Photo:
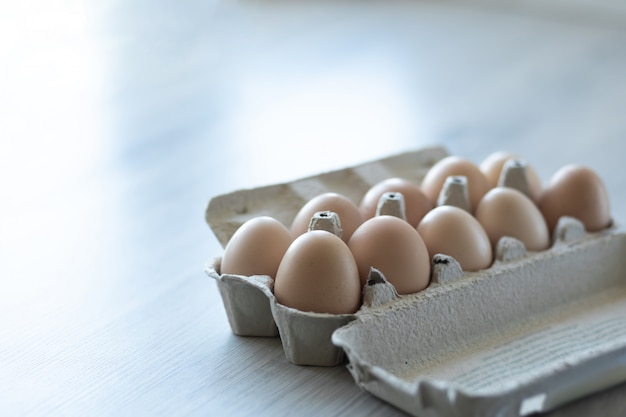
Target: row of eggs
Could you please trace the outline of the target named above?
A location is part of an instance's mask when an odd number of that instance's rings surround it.
[[[337,314],[354,313],[360,306],[362,288],[372,267],[378,269],[400,294],[416,293],[430,284],[431,260],[436,253],[452,256],[466,272],[488,268],[492,264],[494,246],[503,235],[519,239],[531,251],[539,251],[549,248],[551,231],[560,217],[567,216],[578,218],[589,232],[607,228],[611,222],[607,192],[600,178],[590,169],[580,166],[569,165],[556,172],[545,189],[530,166],[524,164],[522,187],[518,189],[502,186],[503,170],[508,161],[520,162],[514,155],[501,152],[491,155],[479,166],[458,156],[450,156],[439,161],[428,171],[419,186],[405,179],[391,178],[376,184],[363,197],[358,206],[345,196],[331,192],[322,194],[308,201],[296,215],[290,229],[271,217],[261,216],[245,222],[235,233],[226,245],[220,268],[222,274],[253,275],[267,275],[274,278],[274,293],[279,303],[303,311]],[[465,209],[441,202],[443,190],[451,178],[463,178],[466,201]],[[404,208],[398,217],[382,214],[380,210],[382,199],[392,197],[399,195]],[[333,218],[335,229],[314,230],[313,220],[321,215]]]

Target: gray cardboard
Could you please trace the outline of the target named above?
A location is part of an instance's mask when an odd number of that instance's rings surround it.
[[[489,269],[474,273],[465,273],[459,278],[441,285],[435,283],[420,293],[402,297],[383,309],[369,311],[333,334],[333,342],[344,349],[350,361],[349,368],[357,384],[364,389],[414,415],[453,416],[519,416],[552,409],[568,401],[626,380],[626,249],[626,232],[613,229],[567,242],[558,242],[551,250],[526,255],[508,262],[499,262]]]
[[[272,297],[273,281],[271,277],[262,275],[249,277],[245,276],[219,273],[221,258],[216,258],[205,268],[207,275],[216,280],[225,309],[229,323],[234,334],[244,336],[277,337],[278,332],[267,297]]]
[[[453,258],[439,254],[433,257],[433,274],[430,287],[416,294],[400,296],[379,271],[373,270],[363,290],[363,306],[355,315],[334,315],[303,312],[278,304],[272,294],[273,280],[267,276],[219,275],[220,258],[214,259],[206,268],[207,275],[216,280],[232,330],[235,334],[253,336],[280,336],[287,361],[301,365],[334,366],[349,359],[348,367],[359,387],[415,416],[521,416],[552,409],[566,402],[626,380],[626,231],[614,226],[600,233],[587,234],[578,220],[563,217],[557,226],[552,247],[543,252],[528,252],[517,239],[505,237],[497,244],[494,265],[483,271],[464,273]],[[419,182],[429,167],[448,154],[441,148],[427,148],[288,183],[231,193],[213,198],[207,208],[206,219],[223,247],[243,221],[261,215],[273,216],[288,226],[301,206],[313,196],[330,191],[342,193],[357,203],[371,186],[384,179],[398,176]]]

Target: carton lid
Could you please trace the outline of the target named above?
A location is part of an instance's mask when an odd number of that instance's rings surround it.
[[[331,191],[344,195],[357,204],[368,189],[382,180],[393,177],[399,177],[419,183],[429,168],[448,154],[444,147],[435,146],[406,152],[347,168],[331,171],[285,183],[276,184],[253,189],[244,189],[211,198],[206,209],[205,216],[206,221],[223,247],[238,228],[246,221],[255,217],[265,215],[273,217],[289,227],[298,211],[308,200],[322,193]]]

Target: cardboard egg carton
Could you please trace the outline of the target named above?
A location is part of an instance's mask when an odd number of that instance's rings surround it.
[[[334,315],[299,311],[277,303],[273,294],[273,281],[269,276],[220,275],[220,257],[213,259],[206,267],[207,274],[216,280],[232,330],[237,335],[271,337],[280,335],[286,358],[297,365],[334,366],[349,360],[348,367],[358,386],[415,416],[520,416],[548,410],[571,400],[626,380],[626,232],[614,226],[600,233],[588,234],[576,219],[562,218],[557,227],[552,248],[539,252],[527,252],[521,242],[504,236],[497,245],[494,264],[488,269],[476,272],[464,272],[453,258],[441,254],[433,257],[431,285],[419,293],[400,296],[378,271],[373,269],[363,291],[363,305],[356,314]],[[207,209],[207,221],[223,246],[242,223],[256,216],[269,215],[289,225],[302,205],[312,197],[327,191],[339,192],[357,202],[371,186],[389,177],[401,177],[419,182],[432,165],[448,154],[443,148],[435,147],[405,153],[365,164],[288,183],[237,192],[213,198]]]

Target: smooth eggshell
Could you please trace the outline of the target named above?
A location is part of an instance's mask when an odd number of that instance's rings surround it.
[[[481,163],[479,168],[483,172],[491,187],[495,187],[499,185],[499,181],[504,164],[509,160],[514,159],[520,159],[519,157],[511,153],[503,151],[499,151],[491,154]],[[526,177],[530,196],[535,203],[538,202],[541,195],[542,189],[541,181],[537,173],[528,163],[526,166]]]
[[[365,285],[371,267],[378,269],[400,294],[414,293],[427,287],[430,279],[430,258],[425,244],[415,228],[405,221],[393,216],[383,215],[366,220],[354,233],[348,244],[358,265],[361,285]]]
[[[436,254],[444,254],[452,257],[458,262],[464,271],[475,271],[488,268],[491,264],[493,259],[492,247],[489,238],[480,223],[470,214],[465,210],[452,206],[439,206],[428,213],[419,224],[417,229],[427,247],[431,259]]]
[[[221,274],[232,274],[248,276],[255,275],[267,275],[274,278],[282,258],[292,240],[289,230],[281,223],[275,219],[267,216],[262,216],[248,220],[238,228],[226,245],[222,258],[220,270]]]
[[[490,188],[489,182],[477,165],[466,159],[456,156],[449,156],[440,160],[429,169],[422,181],[421,185],[421,189],[434,205],[436,204],[443,185],[449,176],[465,176],[467,180],[468,193],[472,210],[477,206],[480,200]]]
[[[363,218],[356,204],[346,197],[337,193],[329,192],[318,195],[310,200],[299,210],[294,219],[291,226],[291,234],[294,239],[307,231],[311,219],[315,213],[323,211],[329,211],[334,212],[339,216],[342,232],[342,239],[347,243],[355,229],[363,223]]]
[[[378,183],[369,189],[360,202],[359,207],[364,219],[368,219],[375,216],[379,200],[384,193],[389,192],[398,192],[402,194],[405,202],[406,220],[415,228],[420,220],[427,212],[433,208],[433,204],[422,191],[419,186],[405,179],[399,178],[389,178]]]
[[[607,190],[602,180],[594,171],[586,167],[578,165],[566,165],[557,171],[552,177],[548,186],[544,191],[540,200],[539,206],[549,226],[549,230],[553,231],[560,217],[565,216],[574,217],[583,223],[587,231],[598,231],[608,227],[611,223],[610,205]]]
[[[501,237],[508,236],[520,240],[529,251],[540,251],[548,248],[550,241],[549,231],[544,217],[532,200],[520,191],[511,188],[497,187],[488,192],[483,198],[476,209],[475,216],[486,232],[490,239],[492,246],[496,246]]]
[[[294,240],[287,250],[278,269],[274,285],[274,293],[278,302],[286,306],[303,311],[310,311],[320,313],[347,314],[356,312],[360,306],[361,288],[358,270],[355,260],[347,245],[339,238],[330,232],[319,230],[313,230],[305,233]]]

